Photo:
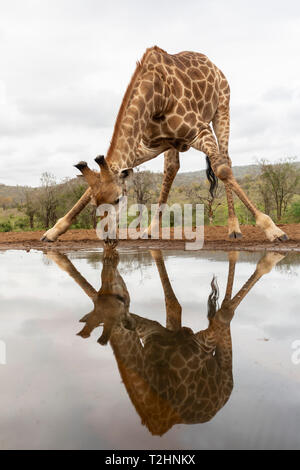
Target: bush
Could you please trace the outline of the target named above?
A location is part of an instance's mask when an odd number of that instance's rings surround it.
[[[300,201],[298,201],[293,203],[292,204],[290,208],[289,207],[288,215],[289,220],[291,220],[294,222],[299,223],[300,221]]]
[[[0,222],[0,232],[9,232],[13,230],[13,227],[10,221],[5,221],[7,222]]]
[[[14,224],[14,228],[15,230],[19,230],[23,231],[28,229],[29,227],[28,220],[25,218],[20,218],[16,220]]]

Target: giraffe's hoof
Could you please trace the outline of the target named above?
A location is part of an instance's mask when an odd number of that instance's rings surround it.
[[[287,255],[285,254],[273,252],[269,252],[261,258],[257,264],[256,271],[261,275],[263,275],[268,273]]]
[[[241,232],[234,231],[230,233],[229,236],[230,239],[241,239],[243,236]]]
[[[59,235],[65,232],[68,227],[65,226],[67,225],[62,224],[61,219],[59,219],[59,220],[55,226],[45,232],[41,238],[41,241],[50,242],[54,242],[58,239]],[[57,226],[58,224],[58,228]]]
[[[118,245],[118,240],[116,239],[112,239],[106,238],[104,241],[105,246],[110,248],[113,249],[117,247]]]
[[[140,238],[143,239],[151,239],[151,232],[147,231],[149,230],[147,229],[142,232],[141,233]]]
[[[284,242],[288,240],[289,240],[289,239],[288,235],[284,233],[283,235],[277,238],[279,241]]]
[[[51,243],[55,242],[54,241],[49,239],[46,235],[45,235],[41,237],[40,240],[41,241]]]

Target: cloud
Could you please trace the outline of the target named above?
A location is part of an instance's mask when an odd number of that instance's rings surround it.
[[[19,102],[19,108],[23,116],[33,123],[33,132],[37,132],[37,126],[41,132],[51,128],[77,127],[88,128],[112,127],[114,123],[121,100],[121,96],[113,91],[99,88],[94,90],[89,86],[83,83],[78,85],[73,85],[55,90],[52,90],[47,94],[35,96],[31,99],[25,98]]]
[[[291,101],[296,94],[295,90],[287,88],[288,87],[279,87],[275,88],[270,89],[262,95],[262,100],[269,102],[287,101]]]
[[[59,178],[72,175],[70,169],[76,158],[98,154],[108,147],[116,115],[124,92],[134,70],[136,60],[140,58],[147,47],[156,44],[172,53],[182,50],[194,50],[206,53],[225,73],[231,85],[231,128],[230,147],[234,164],[252,163],[254,154],[260,154],[272,160],[285,154],[299,155],[300,138],[297,131],[300,125],[299,106],[299,80],[298,45],[300,41],[300,5],[298,1],[288,0],[289,7],[278,0],[246,3],[237,0],[202,2],[191,0],[188,8],[182,8],[182,2],[174,0],[171,10],[168,0],[154,0],[150,3],[129,0],[125,3],[118,0],[107,3],[96,0],[45,0],[41,2],[37,0],[2,0],[1,5],[0,32],[0,152],[2,164],[0,182],[14,184],[37,184],[41,171],[49,171]],[[181,171],[194,170],[204,167],[199,153],[192,151],[181,157]],[[148,163],[147,168],[162,170],[162,157]]]

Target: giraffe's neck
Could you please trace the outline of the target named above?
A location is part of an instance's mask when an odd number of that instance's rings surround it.
[[[153,65],[148,63],[148,57],[151,53],[153,49],[148,49],[141,61],[138,65],[125,94],[116,121],[113,135],[106,159],[112,171],[116,172],[125,168],[132,168],[138,165],[138,161],[139,147],[142,141],[142,137],[151,117],[155,114],[154,91],[154,84],[155,80],[153,70]]]
[[[119,124],[115,129],[113,138],[107,156],[107,162],[113,172],[117,172],[125,168],[133,168],[137,166],[138,148],[141,142],[144,131],[150,118],[151,112],[150,106],[147,106],[143,97],[139,94],[138,90],[134,90],[132,98],[124,111],[121,122]]]

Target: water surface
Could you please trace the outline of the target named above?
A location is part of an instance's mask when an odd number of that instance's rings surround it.
[[[292,345],[296,340],[300,340],[299,291],[300,256],[289,254],[254,284],[237,307],[231,322],[233,387],[226,402],[209,421],[191,424],[174,424],[160,436],[152,434],[144,415],[142,425],[141,414],[149,411],[149,407],[140,408],[140,402],[135,402],[120,372],[112,345],[102,346],[96,342],[102,333],[102,326],[96,327],[85,340],[76,334],[85,326],[78,321],[93,309],[93,303],[87,294],[88,288],[101,289],[102,252],[72,252],[64,259],[68,270],[72,264],[74,269],[71,275],[52,258],[38,252],[9,251],[0,253],[0,339],[6,346],[6,365],[0,365],[0,449],[255,449],[300,449],[300,400],[299,396],[300,376],[300,365]],[[208,327],[207,302],[212,289],[211,282],[214,275],[219,289],[219,306],[225,294],[229,267],[228,254],[219,252],[184,253],[186,252],[163,252],[163,258],[171,287],[182,309],[182,325],[196,333]],[[166,326],[166,309],[163,288],[155,261],[149,251],[121,252],[118,268],[130,297],[130,312],[143,319],[153,320]],[[241,253],[236,264],[232,298],[238,292],[256,270],[257,263],[264,255]]]

